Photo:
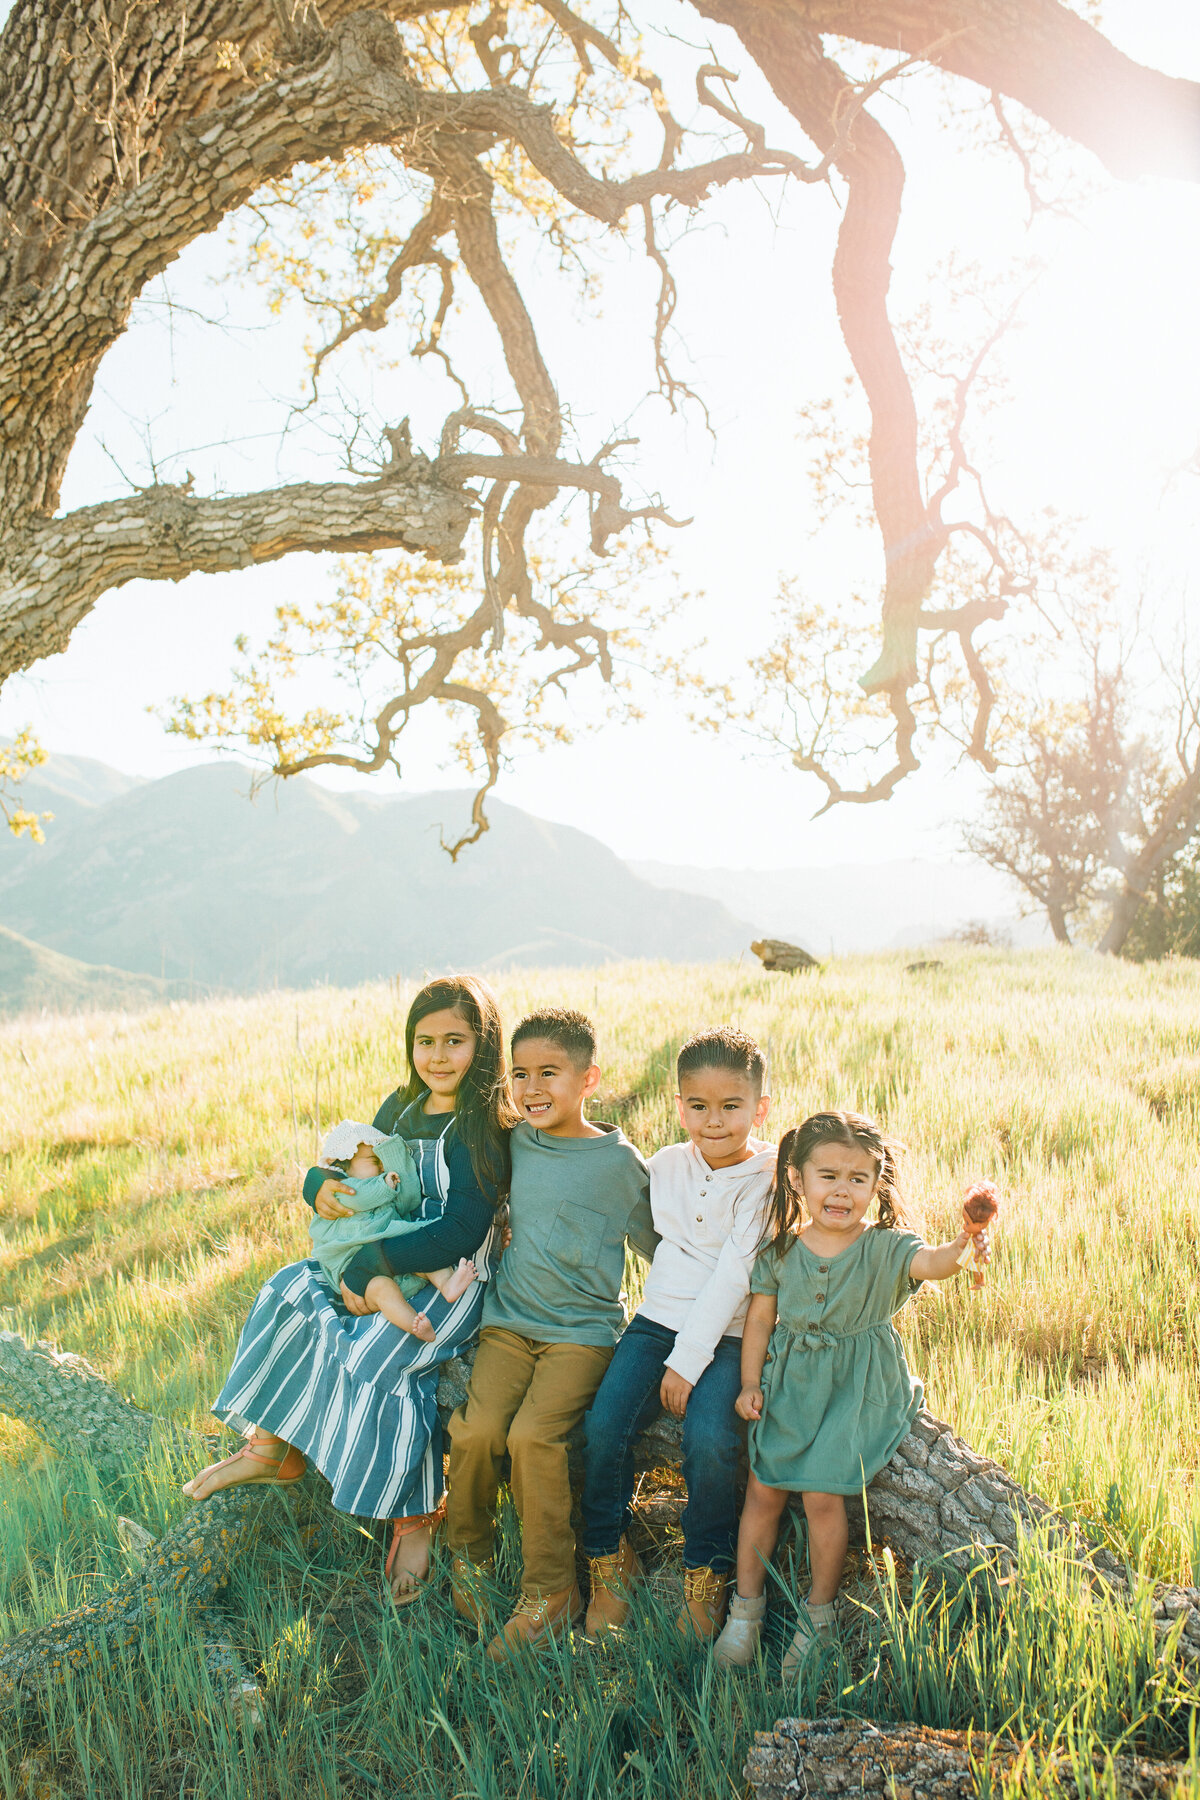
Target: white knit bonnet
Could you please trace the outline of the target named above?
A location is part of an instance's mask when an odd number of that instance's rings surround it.
[[[354,1157],[360,1144],[366,1144],[372,1148],[385,1141],[387,1135],[372,1126],[355,1121],[343,1120],[331,1129],[323,1142],[321,1153],[324,1164],[347,1161]]]

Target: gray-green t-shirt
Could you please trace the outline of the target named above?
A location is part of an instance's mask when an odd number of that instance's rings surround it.
[[[511,1242],[486,1290],[482,1326],[501,1327],[540,1342],[568,1342],[606,1347],[616,1344],[625,1319],[622,1297],[626,1240],[650,1259],[659,1242],[650,1211],[648,1170],[639,1152],[615,1126],[602,1125],[600,1137],[564,1138],[546,1135],[523,1121],[512,1131]]]

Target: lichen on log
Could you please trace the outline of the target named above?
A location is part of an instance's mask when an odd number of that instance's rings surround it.
[[[830,1719],[778,1719],[772,1731],[757,1731],[745,1767],[745,1777],[757,1800],[836,1800],[857,1793],[893,1796],[898,1800],[968,1800],[994,1789],[992,1781],[1023,1766],[1036,1776],[1039,1786],[1071,1798],[1097,1792],[1111,1793],[1123,1800],[1152,1800],[1173,1795],[1190,1772],[1185,1764],[1153,1761],[1132,1755],[1098,1756],[1083,1766],[1060,1746],[1043,1747],[985,1733],[936,1730],[911,1724]]]
[[[29,1343],[16,1332],[0,1331],[0,1411],[24,1422],[57,1451],[82,1450],[105,1479],[139,1465],[145,1458],[156,1422],[153,1416],[123,1398],[116,1389],[81,1357],[62,1352],[46,1342]]]
[[[0,1644],[0,1702],[9,1701],[38,1685],[63,1679],[102,1652],[131,1645],[156,1609],[168,1604],[203,1614],[228,1579],[235,1559],[248,1547],[272,1498],[259,1486],[226,1490],[188,1511],[162,1538],[154,1539],[141,1528],[118,1534],[136,1566],[99,1601],[84,1605]],[[129,1475],[146,1460],[154,1436],[199,1458],[211,1453],[212,1440],[184,1431],[132,1404],[81,1357],[65,1354],[46,1342],[29,1343],[17,1333],[0,1332],[0,1410],[28,1425],[61,1454],[83,1455],[106,1481]]]
[[[227,1582],[234,1563],[250,1544],[265,1508],[277,1503],[272,1493],[258,1485],[225,1490],[189,1510],[179,1522],[148,1550],[144,1563],[97,1602],[81,1606],[43,1626],[28,1630],[0,1645],[0,1704],[45,1684],[58,1682],[89,1664],[100,1654],[133,1646],[143,1628],[159,1609],[168,1605],[203,1614],[215,1594]]]

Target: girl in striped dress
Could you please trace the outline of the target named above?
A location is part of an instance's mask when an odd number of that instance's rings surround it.
[[[496,1001],[487,984],[467,975],[430,981],[413,1000],[405,1026],[409,1082],[384,1100],[373,1122],[377,1130],[407,1139],[421,1180],[423,1228],[371,1248],[370,1269],[343,1271],[341,1301],[333,1296],[311,1259],[283,1268],[260,1291],[244,1327],[232,1368],[213,1409],[219,1419],[249,1433],[245,1447],[194,1477],[183,1490],[198,1501],[229,1485],[248,1482],[284,1485],[301,1479],[310,1460],[331,1483],[334,1507],[362,1517],[391,1520],[394,1525],[384,1573],[398,1605],[415,1599],[428,1572],[432,1531],[443,1510],[442,1435],[436,1404],[438,1370],[475,1336],[498,1241],[494,1212],[508,1194],[508,1134],[517,1118],[508,1086],[502,1026]],[[473,1258],[480,1278],[452,1303],[430,1286],[414,1299],[436,1328],[432,1343],[401,1332],[362,1298],[382,1246],[396,1277]],[[310,1169],[304,1196],[325,1219],[349,1215],[338,1196],[346,1191],[335,1170]]]

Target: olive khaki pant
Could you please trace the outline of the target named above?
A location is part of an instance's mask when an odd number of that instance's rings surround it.
[[[612,1348],[568,1343],[543,1343],[496,1326],[482,1329],[465,1404],[454,1413],[449,1426],[451,1442],[446,1536],[451,1550],[478,1562],[493,1554],[496,1504],[505,1449],[511,1458],[511,1490],[521,1523],[524,1567],[521,1591],[542,1596],[570,1589],[575,1579],[567,1439],[590,1405],[613,1354]]]

